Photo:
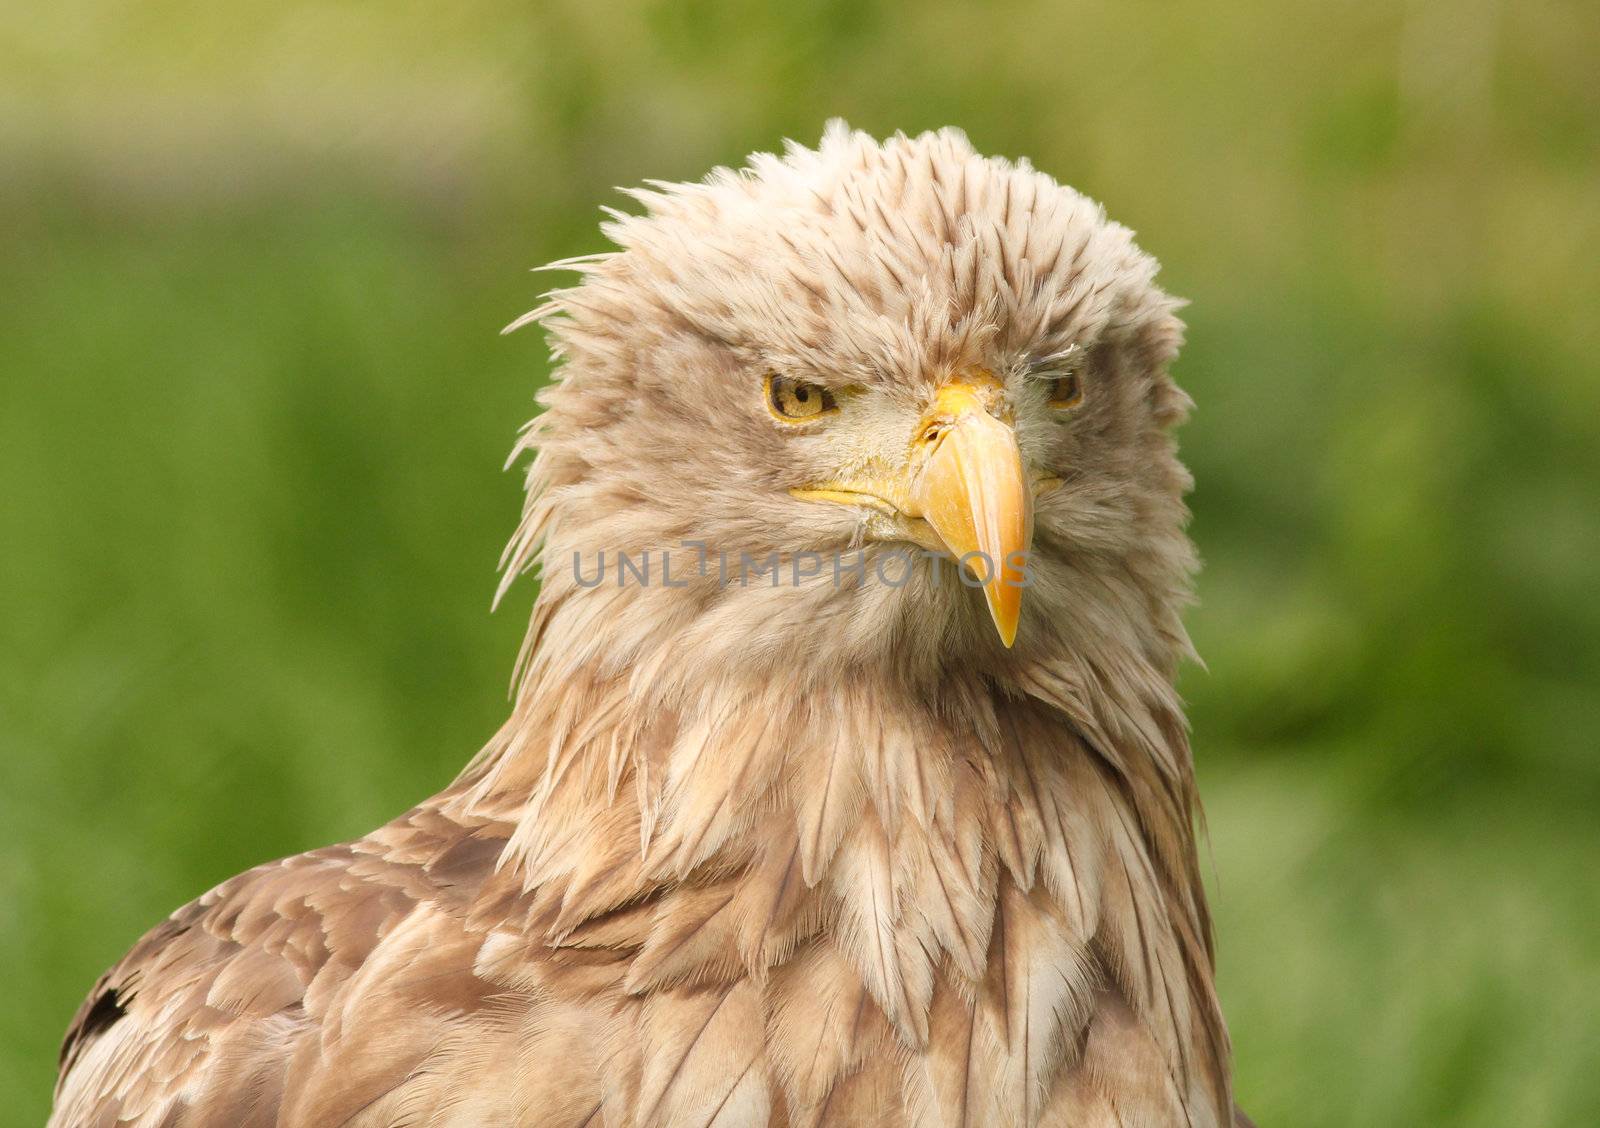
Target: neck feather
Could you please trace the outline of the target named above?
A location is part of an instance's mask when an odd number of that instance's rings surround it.
[[[1227,1108],[1226,1040],[1212,985],[1210,925],[1195,858],[1193,781],[1185,723],[1167,672],[1130,647],[1019,664],[1001,681],[961,672],[917,686],[856,670],[789,683],[771,677],[687,676],[666,642],[617,669],[562,637],[588,622],[579,610],[541,603],[513,717],[442,799],[459,814],[510,822],[515,828],[500,865],[501,902],[515,902],[529,938],[557,947],[599,947],[628,952],[627,991],[641,993],[691,983],[760,979],[832,959],[853,975],[892,1035],[911,1048],[925,1045],[947,989],[964,999],[999,999],[998,1024],[1016,1023],[1011,976],[1032,974],[1027,991],[1047,991],[1046,1045],[1059,1047],[1081,1038],[1098,994],[1112,989],[1153,1034],[1186,1107]],[[1021,1067],[1027,1087],[1064,1049]]]

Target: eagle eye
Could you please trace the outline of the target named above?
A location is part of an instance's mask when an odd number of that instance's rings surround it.
[[[1083,385],[1081,375],[1074,370],[1056,377],[1050,382],[1050,407],[1059,410],[1069,410],[1077,408],[1083,401]]]
[[[801,423],[808,422],[837,409],[837,403],[832,393],[820,385],[775,374],[768,374],[765,381],[765,396],[768,409],[775,419],[787,423]]]

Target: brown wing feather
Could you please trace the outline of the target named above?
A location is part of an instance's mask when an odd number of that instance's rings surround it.
[[[362,993],[361,1021],[393,1009],[403,1031],[419,1026],[421,1010],[448,1016],[477,1015],[497,988],[472,973],[479,941],[464,934],[459,918],[504,844],[507,828],[456,823],[420,809],[358,843],[331,847],[258,867],[213,889],[150,932],[98,982],[65,1035],[52,1127],[73,1128],[112,1119],[127,1125],[170,1123],[338,1123],[396,1088],[424,1056],[388,1053],[365,1065],[344,1051],[361,1040],[339,1037],[350,1025],[345,1011],[353,993]],[[360,979],[375,977],[375,953],[392,973],[377,991]]]

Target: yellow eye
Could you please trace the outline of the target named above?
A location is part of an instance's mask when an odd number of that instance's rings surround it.
[[[1059,410],[1069,410],[1078,407],[1083,401],[1082,379],[1077,372],[1069,372],[1052,380],[1050,386],[1050,407]]]
[[[824,414],[837,410],[837,404],[832,394],[819,385],[769,373],[765,382],[766,402],[770,413],[779,420],[788,423],[801,423],[810,421]]]

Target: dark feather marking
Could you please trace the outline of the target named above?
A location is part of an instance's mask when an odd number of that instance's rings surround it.
[[[74,1032],[74,1040],[82,1042],[89,1040],[110,1027],[126,1015],[126,1009],[121,1001],[116,987],[108,986],[95,1000],[78,1024]],[[63,1046],[63,1058],[67,1049]]]

